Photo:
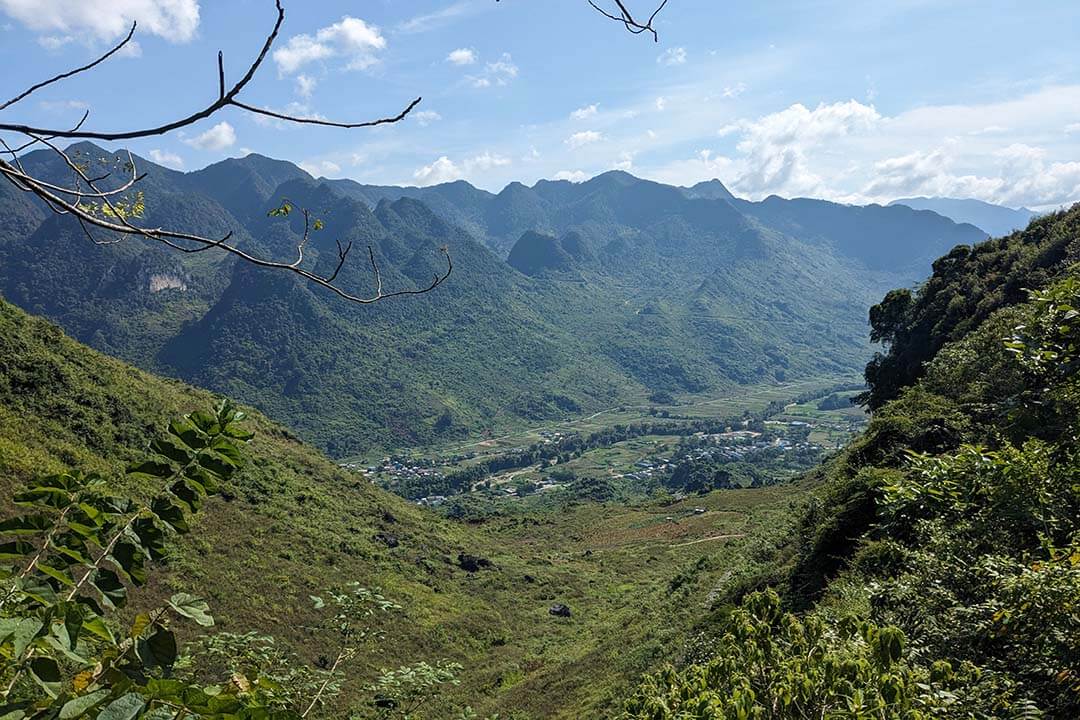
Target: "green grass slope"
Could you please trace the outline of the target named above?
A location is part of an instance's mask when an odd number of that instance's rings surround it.
[[[222,631],[272,633],[314,663],[325,653],[301,627],[312,620],[308,596],[354,579],[400,602],[405,609],[381,627],[387,638],[347,682],[337,711],[365,696],[362,689],[380,669],[418,660],[447,658],[463,664],[462,684],[429,717],[450,717],[451,705],[521,719],[596,717],[617,705],[638,674],[679,653],[685,636],[712,591],[744,576],[748,557],[776,552],[776,539],[790,518],[791,487],[720,493],[667,506],[580,504],[549,512],[502,517],[477,526],[451,523],[357,479],[257,412],[248,420],[255,433],[246,469],[198,515],[194,532],[178,540],[166,565],[133,604],[148,606],[168,593],[185,589],[207,598]],[[0,301],[0,472],[6,496],[34,475],[74,467],[113,473],[142,453],[170,417],[213,404],[212,394],[142,372],[72,341],[53,325]],[[488,557],[495,567],[469,574],[457,563],[460,552]],[[547,609],[556,602],[570,605],[572,618],[551,617]],[[392,534],[399,543],[392,549],[375,537]]]

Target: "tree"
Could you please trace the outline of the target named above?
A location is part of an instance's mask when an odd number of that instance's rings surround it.
[[[352,243],[337,244],[337,262],[329,272],[317,272],[305,263],[304,250],[312,233],[321,229],[323,224],[304,209],[304,231],[293,260],[272,259],[234,244],[231,231],[221,237],[204,236],[177,228],[149,227],[139,222],[145,210],[145,199],[138,185],[145,175],[140,173],[130,153],[124,163],[108,163],[75,157],[57,143],[63,140],[123,141],[169,134],[211,117],[229,107],[282,121],[320,127],[359,129],[400,122],[423,101],[417,96],[396,114],[372,120],[342,122],[313,117],[300,117],[250,105],[241,99],[241,94],[254,78],[275,43],[286,17],[280,0],[275,0],[276,19],[258,54],[235,83],[228,86],[223,52],[219,52],[217,98],[200,110],[156,126],[124,131],[101,131],[84,129],[90,110],[71,128],[41,128],[17,122],[0,122],[0,133],[7,132],[23,137],[23,142],[10,144],[0,134],[0,156],[0,174],[20,190],[32,194],[55,213],[74,217],[90,241],[100,245],[113,244],[132,237],[159,243],[181,253],[197,253],[209,250],[224,251],[250,264],[294,274],[349,301],[368,305],[392,297],[423,294],[434,290],[450,276],[454,267],[448,247],[439,248],[446,262],[445,270],[434,275],[429,285],[413,289],[384,290],[380,270],[370,246],[367,256],[376,290],[367,296],[338,284],[338,277],[353,248]],[[68,185],[55,184],[26,170],[19,158],[22,152],[44,147],[56,154],[72,174]],[[115,46],[91,62],[32,85],[0,104],[0,113],[46,87],[88,71],[107,61],[131,42],[138,26],[134,22],[128,34]],[[658,39],[652,23],[668,1],[664,0],[644,22],[637,19],[621,0],[614,0],[615,8],[611,11],[590,0],[593,9],[635,34],[647,33]],[[287,202],[270,214],[287,217],[294,208]]]

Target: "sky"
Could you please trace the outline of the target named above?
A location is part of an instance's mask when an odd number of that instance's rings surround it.
[[[495,192],[514,180],[530,184],[542,178],[580,181],[611,169],[682,186],[717,177],[739,196],[757,199],[773,194],[866,203],[920,195],[976,198],[1004,205],[1047,209],[1080,200],[1080,3],[1057,0],[670,0],[655,24],[660,39],[630,34],[579,0],[285,0],[286,22],[273,54],[240,99],[261,107],[345,122],[395,115],[417,95],[424,99],[404,122],[379,128],[350,130],[288,125],[230,108],[179,133],[136,141],[130,149],[163,165],[188,171],[251,151],[295,162],[317,176],[351,178],[364,183],[424,185],[461,179]],[[88,61],[124,35],[132,19],[140,21],[135,43],[94,71],[49,88],[1,112],[0,119],[49,127],[70,126],[89,107],[88,129],[119,130],[156,124],[204,107],[217,96],[216,51],[223,50],[229,80],[243,74],[275,20],[272,0],[0,0],[0,94],[6,98],[42,78]],[[630,9],[647,15],[656,0],[627,0]]]

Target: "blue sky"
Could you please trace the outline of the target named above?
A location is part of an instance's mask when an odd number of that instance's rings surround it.
[[[741,196],[814,196],[849,202],[883,201],[912,194],[972,197],[1014,206],[1051,207],[1080,199],[1080,52],[1076,48],[1080,3],[1043,0],[880,0],[875,3],[832,0],[671,0],[657,24],[661,42],[628,34],[590,9],[584,0],[306,0],[285,0],[287,17],[278,51],[243,97],[251,104],[347,121],[395,114],[417,94],[425,98],[413,116],[399,125],[365,130],[314,129],[269,122],[231,109],[179,135],[139,141],[134,151],[186,171],[252,151],[300,163],[315,174],[383,184],[426,184],[460,178],[494,191],[510,182],[559,177],[578,180],[615,168],[666,182],[686,185],[716,176]],[[230,75],[242,73],[274,19],[269,0],[0,0],[0,62],[5,96],[56,71],[87,60],[122,35],[131,17],[141,20],[137,48],[93,72],[3,111],[3,117],[56,127],[72,123],[86,105],[92,109],[88,127],[113,130],[154,123],[205,105],[216,92],[215,52],[222,48]],[[650,0],[631,0],[630,6],[646,14]]]

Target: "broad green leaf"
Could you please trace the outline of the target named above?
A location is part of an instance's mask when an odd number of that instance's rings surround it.
[[[169,432],[175,436],[189,448],[193,450],[198,450],[206,447],[208,441],[203,434],[193,423],[186,419],[179,419],[171,423],[169,427]]]
[[[138,519],[132,524],[131,529],[138,538],[143,548],[153,560],[159,560],[165,557],[167,552],[166,537],[162,529],[157,523],[155,518],[144,517]]]
[[[176,593],[169,599],[169,605],[180,615],[193,620],[203,627],[209,627],[214,625],[214,620],[210,613],[209,605],[205,601],[187,593]]]
[[[180,442],[176,442],[167,437],[162,437],[154,440],[150,445],[150,449],[154,452],[182,465],[184,465],[191,461],[194,453],[183,446]]]
[[[104,701],[110,694],[110,689],[102,689],[83,696],[74,698],[66,703],[61,709],[59,716],[60,720],[70,720],[81,717],[85,713]]]
[[[40,562],[36,564],[36,569],[46,575],[69,587],[74,586],[75,582],[68,573],[44,563]]]
[[[38,635],[44,626],[43,622],[36,618],[28,617],[20,620],[14,630],[13,635],[13,654],[14,658],[21,658],[29,645]]]
[[[141,547],[127,540],[120,540],[114,547],[110,557],[115,564],[124,572],[134,585],[141,586],[145,584],[149,575],[145,565],[146,553]]]
[[[141,712],[145,705],[145,702],[142,697],[135,693],[130,693],[115,700],[105,707],[97,717],[97,720],[132,720]]]
[[[177,641],[173,632],[163,627],[159,627],[147,638],[137,641],[137,653],[145,669],[161,668],[167,670],[171,669],[175,663],[178,653]]]
[[[0,544],[0,560],[14,560],[26,557],[36,552],[36,546],[33,544],[24,540],[17,540],[8,543]]]
[[[102,617],[95,615],[95,616],[84,619],[82,627],[86,632],[89,632],[106,641],[111,643],[115,642],[114,636],[105,623]]]
[[[17,536],[42,534],[52,526],[52,521],[48,518],[42,515],[29,515],[11,518],[0,523],[0,534]]]
[[[101,592],[104,602],[116,608],[123,607],[127,599],[127,589],[124,585],[115,571],[105,568],[101,568],[96,571],[92,580],[93,585]]]
[[[165,497],[159,497],[153,504],[151,509],[158,518],[179,533],[184,533],[188,532],[189,528],[183,509],[179,506],[175,500]]]
[[[30,662],[28,668],[32,678],[41,686],[50,697],[57,697],[62,684],[62,676],[57,662],[53,658],[44,656],[36,656]]]
[[[147,460],[142,462],[131,465],[127,470],[127,474],[136,478],[155,479],[165,479],[171,477],[175,472],[173,466],[167,463],[151,460]]]

